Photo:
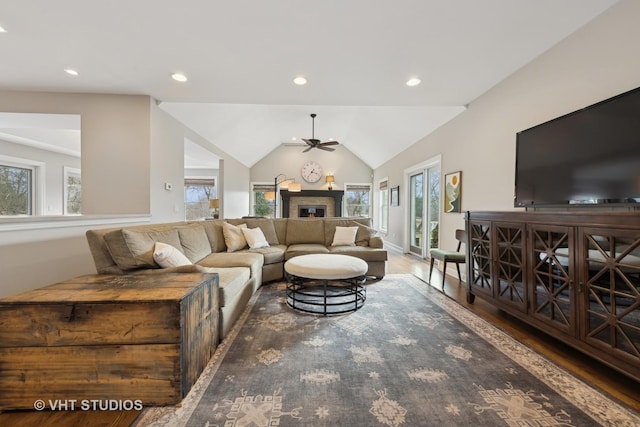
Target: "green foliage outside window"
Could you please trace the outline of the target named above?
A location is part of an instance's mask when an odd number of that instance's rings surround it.
[[[265,196],[265,192],[257,191],[255,194],[255,201],[254,214],[257,216],[273,217],[273,202],[266,199]]]
[[[31,200],[32,172],[30,169],[0,165],[0,216],[28,215],[32,214]]]
[[[67,207],[67,214],[81,214],[81,177],[77,175],[68,175],[66,184],[67,186],[67,201],[66,199]]]

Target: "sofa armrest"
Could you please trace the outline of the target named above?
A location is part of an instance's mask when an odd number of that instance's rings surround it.
[[[379,236],[372,236],[369,241],[369,247],[374,248],[383,248],[383,239]]]

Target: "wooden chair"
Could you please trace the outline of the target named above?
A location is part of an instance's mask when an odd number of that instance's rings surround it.
[[[466,255],[464,252],[460,252],[462,243],[466,243],[466,230],[458,229],[455,234],[458,243],[456,251],[445,250],[440,248],[430,250],[430,257],[429,284],[431,281],[431,276],[435,260],[443,261],[442,284],[442,289],[444,292],[444,288],[447,263],[451,262],[455,263],[459,279],[461,282],[461,275],[459,265],[466,263]]]

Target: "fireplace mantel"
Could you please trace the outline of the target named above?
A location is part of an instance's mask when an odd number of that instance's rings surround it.
[[[282,201],[282,218],[289,218],[290,199],[296,197],[329,197],[334,199],[335,205],[335,216],[338,217],[342,216],[342,202],[344,191],[342,190],[303,190],[299,192],[291,192],[285,189],[280,189],[280,194]]]

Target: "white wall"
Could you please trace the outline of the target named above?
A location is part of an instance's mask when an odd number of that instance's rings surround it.
[[[0,297],[43,286],[83,274],[96,273],[84,233],[91,228],[101,228],[134,223],[174,221],[184,219],[183,196],[184,138],[188,137],[226,159],[232,167],[227,180],[234,200],[243,197],[248,201],[249,169],[233,159],[159,109],[153,99],[147,96],[51,93],[0,91],[0,112],[72,113],[81,115],[83,211],[86,215],[81,218],[57,218],[44,223],[42,219],[14,220],[0,219]],[[173,184],[173,191],[164,190],[165,181]],[[244,191],[238,198],[239,188]]]
[[[154,103],[151,107],[151,199],[152,222],[165,222],[180,221],[185,219],[184,204],[184,126],[165,112],[159,109]],[[166,189],[165,184],[171,184],[171,190]]]
[[[325,180],[325,176],[333,173],[335,180],[333,188],[339,190],[344,189],[344,183],[372,183],[372,169],[343,145],[336,146],[334,152],[313,149],[303,154],[304,146],[280,145],[251,168],[251,182],[258,182],[273,183],[274,177],[282,173],[288,178],[295,178],[302,186],[303,190],[325,190],[329,187]],[[320,181],[313,183],[309,183],[303,180],[301,174],[301,169],[304,163],[311,160],[318,162],[323,167],[323,175]]]
[[[81,132],[83,207],[83,214],[150,214],[149,196],[150,140],[149,109],[149,96],[127,95],[72,94],[32,92],[0,91],[0,111],[7,112],[81,114]]]
[[[626,0],[611,8],[598,18],[554,47],[472,102],[466,111],[436,131],[375,170],[375,180],[388,176],[390,186],[401,185],[403,169],[442,153],[442,174],[462,170],[462,210],[513,210],[515,143],[516,132],[640,86],[640,57],[637,53],[640,30],[637,19],[640,15],[640,1]],[[401,199],[401,208],[390,209],[390,226],[388,240],[395,245],[403,246],[404,224],[407,216],[406,197]],[[454,230],[464,227],[464,214],[441,214],[441,247],[455,248]]]

